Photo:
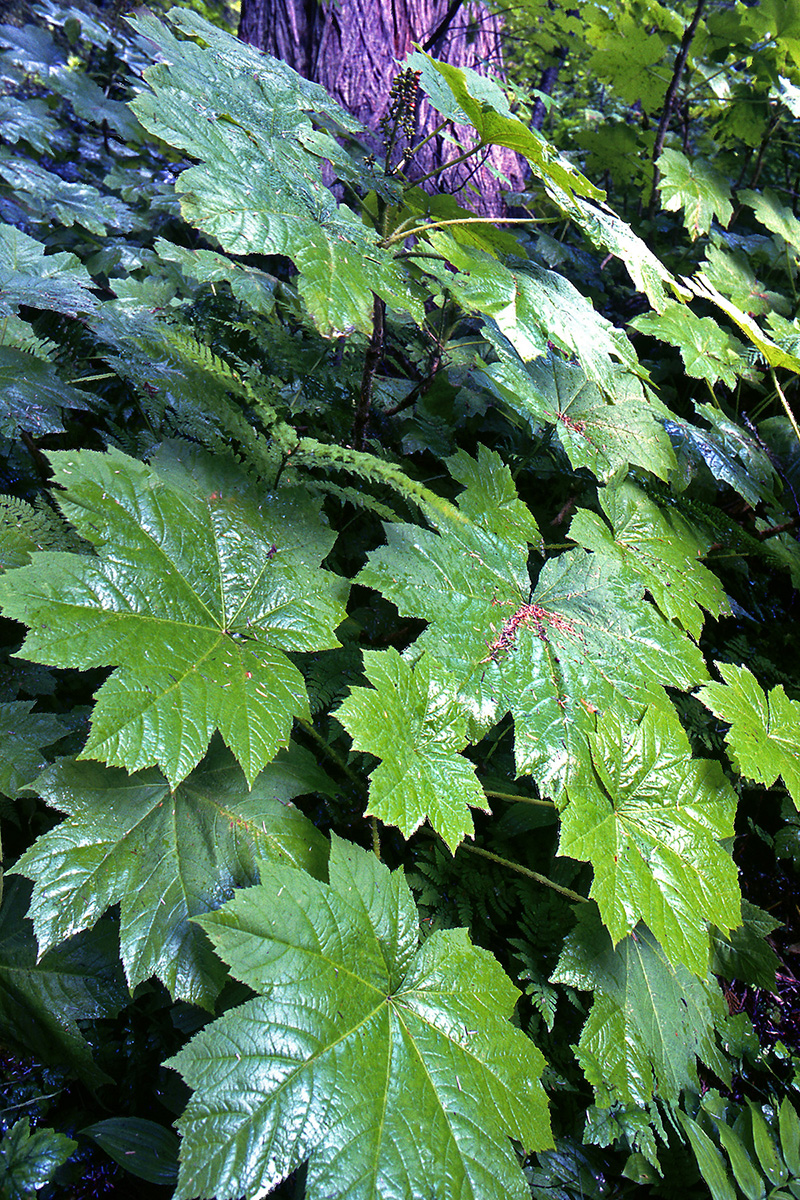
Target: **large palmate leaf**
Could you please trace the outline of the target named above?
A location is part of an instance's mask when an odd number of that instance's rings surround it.
[[[32,626],[21,653],[33,661],[64,667],[119,666],[98,692],[84,755],[132,770],[158,764],[174,787],[200,760],[218,728],[250,781],[288,740],[294,715],[308,716],[308,701],[301,674],[285,653],[337,646],[334,630],[345,616],[336,578],[318,569],[334,540],[307,496],[288,491],[262,496],[250,489],[246,479],[215,492],[207,483],[213,467],[196,479],[175,469],[165,475],[112,449],[108,454],[59,452],[52,455],[61,509],[79,533],[98,549],[95,557],[46,552],[34,555],[31,565],[6,573],[0,582],[0,597],[6,614]]]
[[[716,617],[730,610],[726,595],[716,576],[699,561],[699,556],[707,552],[713,540],[685,521],[677,511],[662,509],[632,482],[624,481],[619,485],[600,490],[599,502],[611,525],[610,529],[597,515],[586,510],[579,510],[570,524],[570,538],[601,556],[609,558],[621,568],[641,581],[665,616],[676,621],[694,637],[699,639],[704,621],[703,608]]]
[[[92,396],[65,383],[53,364],[19,348],[0,345],[0,435],[13,438],[18,437],[20,429],[39,437],[64,431],[62,409],[85,410],[92,408]]]
[[[683,303],[669,303],[661,313],[646,313],[634,318],[630,323],[632,327],[677,347],[680,351],[687,373],[694,378],[705,380],[712,385],[719,380],[731,387],[735,386],[738,378],[751,370],[746,356],[746,346],[724,329],[711,317],[699,317]]]
[[[549,344],[576,358],[587,377],[612,392],[616,389],[619,362],[633,372],[640,368],[628,337],[596,311],[588,300],[565,278],[534,263],[515,259],[507,265],[499,262],[488,252],[459,244],[454,234],[434,233],[429,235],[428,241],[446,261],[439,264],[424,252],[421,260],[429,274],[434,274],[464,308],[484,317],[490,316],[523,361],[545,356]]]
[[[177,1198],[262,1196],[308,1157],[306,1193],[309,1200],[346,1196],[351,1200],[429,1200],[433,1189],[442,1200],[474,1196],[486,1200],[524,1199],[530,1195],[509,1136],[527,1150],[552,1145],[544,1095],[538,1080],[544,1061],[535,1046],[508,1021],[518,994],[489,952],[473,947],[464,929],[434,933],[418,948],[418,914],[401,871],[391,873],[374,855],[334,837],[327,886],[300,871],[265,863],[261,886],[237,894],[231,902],[201,920],[218,953],[258,996],[214,1021],[171,1061],[195,1092],[179,1124],[184,1138]]]
[[[510,408],[535,425],[552,424],[574,468],[586,467],[601,479],[606,479],[628,464],[641,466],[665,480],[675,464],[675,457],[668,437],[659,418],[660,410],[646,400],[640,381],[623,372],[603,382],[613,398],[608,398],[580,366],[573,366],[553,354],[526,364],[506,340],[494,335],[491,339],[500,356],[500,361],[484,367],[482,372]]]
[[[286,778],[280,761],[269,764],[249,792],[240,769],[223,749],[174,790],[156,769],[132,775],[99,764],[62,761],[41,777],[36,788],[48,804],[69,817],[34,843],[13,868],[35,882],[30,914],[42,952],[92,924],[111,906],[120,903],[120,949],[130,988],[156,974],[174,996],[211,1009],[227,973],[191,918],[219,905],[239,887],[256,882],[256,857],[279,859],[319,874],[324,870],[326,843],[319,831],[286,799],[315,785],[314,773],[306,784],[296,770]]]
[[[430,627],[415,644],[447,667],[441,686],[454,688],[473,722],[469,735],[476,738],[507,711],[514,715],[517,773],[532,773],[541,786],[552,793],[561,789],[583,759],[590,763],[585,733],[594,728],[594,712],[619,705],[630,712],[665,700],[661,685],[689,688],[708,677],[698,648],[644,599],[644,587],[629,576],[620,575],[612,562],[580,551],[547,561],[532,592],[527,567],[527,545],[514,544],[471,527],[448,526],[446,538],[414,526],[396,525],[387,528],[387,545],[371,553],[357,580],[380,591],[395,603],[402,614],[429,621]]]
[[[513,544],[522,538],[538,549],[542,546],[542,537],[535,520],[528,507],[519,497],[510,468],[501,461],[500,455],[480,442],[476,460],[460,449],[446,461],[451,476],[465,487],[458,499],[459,509],[477,524]]]
[[[426,818],[454,852],[461,839],[474,833],[469,805],[489,810],[488,804],[472,764],[458,753],[466,744],[466,715],[451,693],[437,682],[426,655],[412,669],[392,647],[385,651],[364,651],[364,671],[373,688],[354,688],[335,714],[351,735],[355,749],[371,753],[382,760],[370,778],[368,813],[399,827],[405,838],[410,836]]]
[[[648,928],[642,924],[615,947],[592,905],[580,906],[576,928],[568,937],[553,980],[594,993],[594,1001],[578,1045],[578,1057],[588,1081],[594,1087],[598,1104],[604,1108],[620,1101],[644,1105],[655,1096],[667,1103],[676,1102],[683,1090],[698,1087],[696,1061],[699,1057],[722,1081],[731,1077],[729,1068],[715,1041],[715,1030],[727,1026],[727,1009],[722,994],[711,979],[698,979],[683,966],[671,964]]]
[[[534,173],[544,180],[552,183],[572,199],[579,196],[601,199],[604,194],[584,176],[537,132],[512,115],[508,99],[497,82],[490,77],[480,75],[469,67],[462,68],[435,59],[425,53],[417,51],[408,57],[406,66],[420,72],[420,82],[432,105],[442,116],[460,125],[470,125],[476,132],[476,144],[504,146],[526,156]]]
[[[562,813],[560,853],[592,863],[594,876],[591,893],[615,944],[644,920],[673,964],[683,964],[703,979],[707,975],[709,956],[707,920],[728,931],[742,922],[737,867],[719,840],[732,836],[737,798],[717,761],[692,758],[688,738],[675,717],[650,707],[636,725],[626,723],[613,711],[598,716],[596,733],[589,734],[593,770],[581,770],[566,789],[569,802]]]
[[[0,148],[0,177],[13,191],[16,201],[34,221],[51,220],[68,227],[79,225],[97,235],[104,236],[109,226],[129,230],[134,223],[131,212],[125,204],[116,197],[105,195],[89,184],[68,182],[34,162],[10,156]]]
[[[783,685],[778,685],[766,693],[748,667],[721,662],[715,664],[725,683],[712,682],[705,685],[697,695],[716,716],[731,724],[725,738],[735,762],[743,774],[759,783],[772,786],[780,775],[796,805],[800,810],[800,702],[787,698]]]
[[[31,712],[34,701],[0,701],[0,792],[10,797],[14,797],[33,780],[48,764],[42,753],[42,749],[63,737],[68,729],[51,713]]]
[[[45,1064],[65,1066],[92,1087],[110,1080],[96,1065],[77,1023],[82,1020],[114,1017],[129,999],[119,962],[117,929],[112,921],[104,921],[40,956],[32,924],[25,916],[29,895],[28,884],[12,877],[7,883],[0,908],[0,1024],[3,1040],[25,1056],[32,1055]]]
[[[708,233],[715,214],[722,227],[727,226],[733,212],[730,196],[730,185],[725,177],[703,158],[697,158],[691,161],[676,149],[665,149],[657,160],[661,178],[659,185],[663,208],[669,211],[684,210],[684,223],[694,241],[698,235]]]
[[[72,316],[93,311],[99,303],[89,290],[93,285],[92,279],[76,257],[69,253],[45,254],[45,246],[12,226],[0,223],[0,316],[17,313],[21,305],[43,310],[64,313]]]
[[[66,1161],[78,1147],[77,1142],[49,1128],[41,1128],[31,1133],[28,1118],[19,1118],[0,1141],[0,1194],[7,1200],[26,1200],[51,1181],[55,1170]]]
[[[314,153],[314,132],[308,113],[318,111],[334,122],[354,129],[353,123],[319,86],[307,82],[282,62],[263,55],[191,13],[174,10],[169,18],[180,31],[203,38],[205,46],[180,40],[150,14],[134,20],[135,29],[157,44],[163,61],[145,72],[151,91],[142,93],[131,106],[146,129],[199,162],[182,173],[177,183],[185,218],[234,254],[275,254],[289,256],[299,270],[298,287],[316,324],[325,335],[372,328],[373,293],[422,322],[425,311],[403,267],[379,244],[380,238],[349,208],[338,205],[322,181],[321,157]]]

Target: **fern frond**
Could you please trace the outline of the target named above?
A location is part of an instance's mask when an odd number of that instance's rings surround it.
[[[4,570],[24,565],[29,562],[31,553],[42,550],[75,550],[77,541],[61,517],[43,500],[34,505],[11,495],[0,495],[0,569]]]
[[[293,461],[309,466],[320,466],[326,469],[340,469],[359,475],[370,482],[388,486],[420,509],[436,524],[438,519],[462,525],[469,520],[457,507],[408,475],[403,469],[372,454],[347,447],[322,443],[310,438],[303,438],[298,442]]]

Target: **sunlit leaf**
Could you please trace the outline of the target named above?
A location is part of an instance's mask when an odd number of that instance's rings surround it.
[[[329,885],[293,869],[265,863],[261,886],[239,893],[222,909],[201,920],[215,947],[236,976],[259,994],[211,1024],[171,1061],[195,1093],[179,1124],[184,1140],[177,1198],[262,1196],[308,1157],[306,1194],[310,1200],[346,1194],[356,1200],[400,1196],[410,1200],[429,1200],[432,1186],[443,1200],[473,1195],[486,1200],[526,1199],[530,1194],[509,1137],[527,1150],[552,1145],[544,1094],[538,1081],[544,1063],[536,1047],[508,1021],[518,994],[490,953],[472,946],[465,930],[437,931],[418,947],[418,916],[402,872],[391,873],[371,853],[333,837]]]

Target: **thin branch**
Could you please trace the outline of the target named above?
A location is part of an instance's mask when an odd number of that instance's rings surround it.
[[[770,372],[772,380],[785,412],[789,420],[798,442],[800,444],[800,428],[782,389],[778,381],[773,367],[770,365]]]
[[[671,116],[674,108],[681,79],[688,57],[690,48],[700,21],[706,0],[699,0],[690,24],[686,28],[676,58],[672,76],[666,95],[656,136],[652,157],[653,165],[653,183],[649,206],[651,218],[655,212],[657,201],[657,191],[660,180],[660,173],[657,162],[662,152]]]
[[[385,328],[385,301],[374,294],[373,303],[373,328],[365,356],[359,395],[354,418],[353,433],[353,448],[363,451],[365,446],[365,433],[371,409],[374,380],[379,365],[383,357]]]

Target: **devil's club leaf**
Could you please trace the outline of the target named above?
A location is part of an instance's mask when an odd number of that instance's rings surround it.
[[[91,396],[63,382],[53,364],[21,349],[10,346],[0,346],[0,435],[17,439],[20,429],[38,436],[64,431],[61,409],[66,408],[84,410],[91,408]]]
[[[317,566],[335,540],[305,496],[285,492],[259,499],[242,488],[230,495],[196,489],[113,450],[108,453],[53,453],[56,482],[68,490],[60,495],[61,508],[80,534],[97,547],[97,557],[52,553],[34,554],[31,565],[6,573],[0,584],[5,613],[32,626],[21,653],[33,661],[64,667],[120,666],[98,692],[90,735],[83,754],[133,771],[157,763],[174,786],[200,761],[215,730],[219,729],[250,781],[289,738],[294,715],[308,716],[308,702],[302,676],[283,651],[317,650],[339,645],[333,631],[346,614],[334,591],[337,581]]]
[[[659,410],[645,399],[641,384],[634,376],[621,372],[613,381],[614,401],[604,398],[600,388],[577,366],[573,366],[552,354],[525,365],[506,340],[493,336],[491,340],[500,354],[500,361],[483,368],[483,372],[509,407],[536,425],[553,424],[573,467],[588,467],[598,478],[606,479],[627,465],[640,465],[665,480],[675,464],[675,458],[668,436],[658,419]]]
[[[696,979],[685,967],[671,965],[652,933],[642,924],[615,947],[592,905],[579,908],[577,926],[567,940],[553,980],[595,994],[592,1009],[579,1040],[578,1057],[587,1079],[595,1088],[598,1105],[605,1108],[619,1101],[644,1105],[656,1095],[666,1103],[676,1103],[682,1090],[698,1087],[696,1064],[698,1056],[722,1081],[729,1078],[730,1068],[715,1042],[715,1027],[725,1028],[728,1013],[722,995],[713,981]]]
[[[109,906],[120,903],[120,949],[131,989],[155,973],[175,997],[210,1008],[225,978],[225,971],[190,918],[219,905],[234,889],[256,881],[256,856],[276,857],[317,873],[324,870],[326,841],[299,810],[272,797],[285,788],[280,766],[271,763],[249,792],[240,770],[227,753],[221,750],[173,791],[155,769],[132,776],[94,763],[60,762],[39,779],[38,790],[50,806],[68,814],[68,819],[38,839],[14,867],[35,883],[30,911],[41,952],[94,923]]]
[[[644,588],[629,577],[619,577],[613,564],[588,553],[575,552],[547,561],[531,595],[526,558],[519,544],[513,545],[472,528],[448,528],[446,538],[416,527],[397,524],[387,528],[387,546],[372,552],[358,579],[392,599],[402,614],[431,622],[415,645],[446,666],[448,679],[442,685],[458,688],[460,700],[472,719],[469,736],[477,737],[506,712],[514,714],[516,767],[519,774],[533,774],[541,786],[555,795],[583,761],[589,762],[586,738],[598,709],[617,706],[638,715],[647,704],[666,702],[660,684],[689,688],[708,678],[701,654],[694,644],[644,600]]]
[[[364,670],[374,689],[354,688],[335,714],[352,736],[355,749],[369,752],[382,760],[371,776],[368,813],[387,823],[396,825],[407,839],[426,817],[454,852],[460,841],[474,832],[469,806],[488,809],[488,803],[476,777],[474,766],[458,753],[466,744],[466,719],[463,709],[432,675],[427,655],[422,657],[413,670],[392,647],[386,651],[364,651]]]
[[[627,573],[639,578],[666,617],[675,620],[697,639],[702,632],[704,608],[716,616],[729,611],[728,601],[717,577],[697,559],[708,550],[712,539],[691,526],[675,511],[662,510],[635,484],[625,481],[617,486],[600,490],[599,501],[611,524],[611,529],[594,513],[580,509],[570,525],[570,537],[583,546],[617,563]]]
[[[645,921],[673,963],[681,963],[704,979],[708,971],[709,950],[706,920],[728,930],[740,924],[741,916],[736,864],[718,842],[732,835],[737,798],[716,761],[692,758],[688,739],[676,718],[650,707],[636,726],[628,726],[612,711],[599,717],[597,733],[589,735],[593,771],[581,771],[567,789],[569,801],[563,813],[559,853],[593,863],[594,879],[591,891],[614,943],[633,930],[639,920]]]
[[[129,999],[119,962],[117,932],[112,921],[104,921],[39,957],[33,927],[25,915],[30,887],[23,881],[10,877],[4,892],[0,913],[0,1023],[4,1039],[24,1055],[33,1055],[44,1064],[64,1064],[92,1087],[109,1080],[95,1063],[77,1024],[78,1020],[114,1017]]]
[[[224,908],[201,919],[218,952],[257,996],[211,1024],[171,1061],[195,1092],[181,1121],[183,1159],[177,1198],[262,1196],[308,1157],[306,1195],[312,1200],[334,1195],[360,1200],[429,1200],[433,1188],[442,1200],[478,1195],[484,1200],[530,1197],[509,1136],[528,1149],[552,1145],[544,1095],[538,1081],[544,1060],[531,1042],[508,1022],[518,993],[489,953],[472,946],[464,929],[433,933],[418,950],[417,912],[401,872],[390,873],[372,854],[333,837],[329,886],[295,870],[265,863],[262,886],[238,893]]]
[[[318,85],[311,84],[278,60],[262,55],[195,15],[172,12],[170,19],[182,31],[203,37],[206,47],[177,39],[152,15],[140,16],[133,23],[137,30],[158,44],[163,60],[145,73],[152,91],[140,94],[131,106],[146,129],[200,161],[182,173],[178,182],[184,216],[234,254],[277,254],[291,257],[300,272],[298,286],[318,327],[326,334],[372,329],[373,292],[423,322],[424,308],[403,268],[379,245],[380,237],[349,208],[338,205],[322,181],[321,159],[313,153],[315,138],[308,111],[321,111],[327,120],[354,128],[354,124]]]
[[[78,1147],[77,1142],[49,1128],[41,1128],[31,1133],[28,1118],[20,1118],[0,1140],[0,1194],[7,1200],[26,1200],[37,1191],[50,1182],[56,1169],[65,1162]]]
[[[739,377],[749,371],[745,345],[724,329],[711,317],[700,317],[684,304],[671,303],[660,313],[644,313],[629,322],[633,328],[678,347],[687,373],[692,377],[706,380],[712,385],[721,380],[730,387],[735,387]]]
[[[684,223],[693,241],[698,235],[708,233],[714,215],[723,227],[728,226],[733,210],[730,200],[730,186],[726,178],[709,163],[700,157],[691,161],[675,149],[665,149],[657,160],[661,178],[659,185],[663,208],[669,211],[684,209]]]
[[[800,702],[788,698],[782,685],[777,685],[766,694],[748,668],[720,662],[716,664],[725,684],[710,682],[698,694],[700,699],[717,716],[731,725],[725,738],[740,770],[752,780],[771,787],[781,775],[796,805],[800,810]]]
[[[36,777],[48,763],[41,753],[42,748],[60,739],[68,731],[53,714],[45,713],[32,713],[33,701],[0,702],[0,745],[2,749],[0,760],[0,790],[8,796],[13,797]]]
[[[453,478],[466,487],[458,499],[458,508],[477,524],[513,544],[523,539],[541,550],[542,538],[535,520],[526,504],[519,498],[511,471],[496,452],[481,443],[478,447],[478,460],[472,458],[461,448],[447,460],[448,469]]]
[[[89,290],[93,285],[93,280],[76,256],[69,253],[45,254],[45,246],[12,226],[0,224],[0,316],[18,312],[21,305],[38,309],[63,313],[73,316],[94,311],[99,303]]]

